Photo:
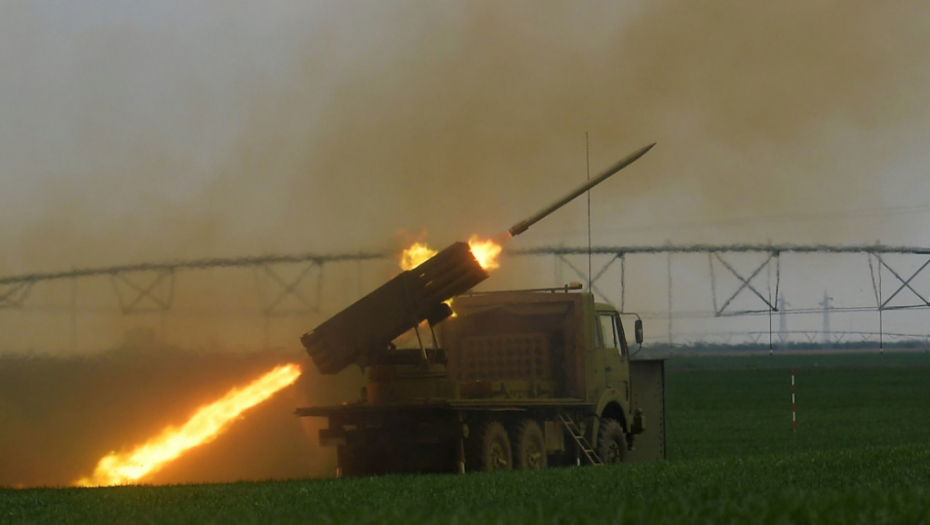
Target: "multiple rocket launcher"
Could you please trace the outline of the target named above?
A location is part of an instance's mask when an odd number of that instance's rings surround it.
[[[301,342],[322,374],[335,374],[354,363],[363,367],[376,363],[381,355],[391,347],[393,340],[426,320],[432,327],[453,314],[447,301],[470,290],[489,276],[472,253],[468,243],[456,242],[413,269],[405,271],[302,336]],[[617,162],[606,170],[528,218],[517,223],[508,230],[510,237],[521,234],[534,224],[637,160],[651,149],[655,143],[634,152]]]
[[[384,352],[392,347],[392,341],[425,320],[432,327],[453,314],[446,301],[471,289],[489,276],[476,257],[468,243],[456,242],[413,269],[404,272],[335,315],[300,339],[321,373],[334,374],[355,363],[363,367],[377,363]],[[295,381],[300,374],[300,369],[293,364],[277,368],[243,389],[235,389],[217,402],[201,407],[189,421],[179,428],[168,428],[159,436],[127,453],[113,453],[102,458],[92,476],[80,480],[75,484],[92,486],[121,484],[135,481],[177,457],[188,449],[213,438],[238,414]],[[527,219],[519,222],[508,230],[511,237],[520,234],[537,222],[639,158],[652,148],[654,144],[634,152],[591,180]]]
[[[374,364],[381,353],[390,347],[392,341],[425,320],[432,326],[452,315],[451,307],[444,302],[471,289],[489,276],[471,253],[469,245],[464,242],[456,242],[413,269],[405,271],[321,324],[313,331],[303,335],[301,341],[322,374],[335,374],[353,363],[363,366]]]

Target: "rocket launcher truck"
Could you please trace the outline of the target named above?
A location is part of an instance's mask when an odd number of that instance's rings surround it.
[[[454,472],[544,468],[548,466],[615,463],[665,458],[664,405],[664,363],[660,360],[632,360],[620,311],[608,304],[598,302],[578,284],[549,289],[477,293],[469,291],[489,276],[464,242],[452,244],[412,270],[405,271],[302,336],[301,341],[321,373],[334,375],[354,363],[367,371],[367,382],[360,399],[334,406],[298,408],[297,416],[326,418],[329,426],[318,433],[322,445],[336,446],[337,474],[345,476],[421,472]],[[647,153],[651,145],[628,156],[546,208],[508,229],[513,237]],[[412,348],[397,348],[393,341],[412,330],[419,345]],[[642,322],[637,318],[634,324],[634,342],[642,344]],[[454,313],[447,301],[454,298]]]

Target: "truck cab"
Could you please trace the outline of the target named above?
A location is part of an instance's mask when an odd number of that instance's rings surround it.
[[[632,441],[632,437],[643,432],[645,423],[642,412],[634,409],[631,374],[631,352],[620,314],[612,305],[605,303],[594,303],[592,314],[585,320],[589,330],[593,331],[587,369],[589,377],[588,401],[595,404],[594,416],[590,421],[592,438],[596,444],[603,430],[601,422],[607,420],[617,421],[623,429],[628,441]],[[634,324],[634,341],[638,344],[642,343],[642,322],[637,318]]]

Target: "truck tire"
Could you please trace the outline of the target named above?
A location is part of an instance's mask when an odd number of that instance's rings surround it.
[[[500,421],[490,421],[483,424],[477,435],[473,436],[474,440],[474,450],[472,454],[472,460],[475,465],[474,470],[486,472],[505,470],[511,470],[513,463],[511,445],[506,431]]]
[[[603,464],[619,464],[625,461],[627,453],[627,447],[624,430],[622,426],[618,421],[608,418],[602,418],[600,421],[597,443],[597,453]]]
[[[515,468],[521,470],[539,470],[547,467],[547,460],[546,445],[544,435],[538,423],[531,419],[525,419],[519,423],[515,429],[512,446]]]

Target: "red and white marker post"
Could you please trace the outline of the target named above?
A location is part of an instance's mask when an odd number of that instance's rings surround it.
[[[796,408],[795,385],[795,371],[793,366],[791,372],[791,393],[792,415],[792,430],[796,432]]]

